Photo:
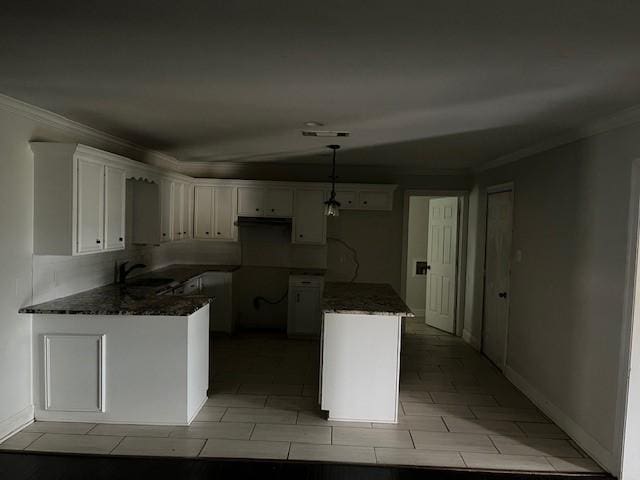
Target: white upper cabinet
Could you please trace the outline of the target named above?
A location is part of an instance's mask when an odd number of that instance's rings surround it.
[[[214,207],[213,226],[214,224],[213,234],[216,239],[225,240],[237,240],[237,228],[235,224],[236,215],[235,188],[231,187],[214,187]]]
[[[326,240],[326,218],[324,214],[324,205],[325,195],[324,190],[318,189],[296,189],[295,196],[294,227],[292,233],[292,242],[299,244],[323,244]]]
[[[126,189],[126,172],[110,154],[75,144],[59,144],[34,141],[31,145],[34,155],[34,253],[53,255],[80,255],[124,249]]]
[[[173,200],[173,182],[169,180],[163,179],[160,183],[161,220],[161,242],[167,242],[173,240],[173,224],[172,220]]]
[[[193,212],[194,190],[193,185],[189,184],[184,184],[183,191],[183,239],[191,239],[193,235]]]
[[[358,208],[358,194],[356,191],[338,190],[336,193],[336,200],[341,204],[339,209],[348,210],[353,210]],[[328,193],[327,199],[329,195]]]
[[[180,182],[173,182],[173,231],[172,229],[173,236],[173,240],[180,240],[184,238],[186,231],[184,227],[184,184]]]
[[[90,253],[104,250],[104,218],[105,200],[104,196],[105,166],[101,163],[89,159],[77,158],[77,253]]]
[[[254,217],[259,216],[290,217],[293,215],[293,189],[284,187],[263,187],[243,186],[238,188],[238,215]]]
[[[208,239],[212,238],[213,206],[213,187],[205,186],[195,186],[194,219],[194,237],[197,239]]]
[[[392,192],[378,191],[360,191],[358,197],[358,208],[365,210],[392,210]]]
[[[195,187],[195,209],[194,213],[195,225],[195,238],[200,239],[233,240],[237,239],[237,228],[234,224],[235,220],[235,187],[221,187],[201,186],[199,185]]]
[[[291,217],[293,214],[293,190],[289,188],[274,188],[268,187],[266,190],[266,206],[264,214],[268,216],[285,217]]]
[[[126,198],[126,174],[125,170],[117,167],[105,166],[105,224],[104,237],[105,241],[104,250],[117,250],[122,248],[125,243],[125,220]]]
[[[243,187],[245,186],[237,188],[238,196],[238,216],[260,216],[264,215],[266,193],[266,189],[262,187]]]

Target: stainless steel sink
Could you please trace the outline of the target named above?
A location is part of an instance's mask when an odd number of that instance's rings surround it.
[[[152,277],[146,278],[135,279],[126,283],[127,286],[141,286],[154,287],[158,287],[172,283],[175,280],[171,278],[157,277]]]

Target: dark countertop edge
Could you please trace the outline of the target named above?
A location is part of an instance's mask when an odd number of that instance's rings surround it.
[[[156,310],[152,311],[138,310],[121,310],[117,311],[111,310],[87,310],[89,309],[79,310],[49,309],[35,309],[26,307],[19,309],[18,314],[46,315],[93,315],[116,316],[175,316],[180,317],[189,316],[195,313],[202,308],[211,304],[214,300],[210,297],[209,299],[200,301],[192,306],[184,306],[179,313],[162,313]],[[180,297],[184,299],[189,297]]]

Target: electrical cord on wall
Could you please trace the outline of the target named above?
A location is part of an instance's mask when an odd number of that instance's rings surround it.
[[[341,239],[334,237],[327,237],[327,241],[332,241],[338,243],[342,245],[351,252],[355,266],[354,272],[352,277],[348,282],[354,282],[358,275],[360,266],[358,258],[357,251],[347,243]]]
[[[272,305],[276,305],[283,302],[288,296],[289,291],[288,290],[278,299],[274,301],[261,296],[255,297],[253,300],[253,305],[256,310],[260,309],[260,304],[262,303],[266,303]]]

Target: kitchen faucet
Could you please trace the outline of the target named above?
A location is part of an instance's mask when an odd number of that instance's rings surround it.
[[[125,285],[127,276],[135,269],[140,268],[144,268],[147,266],[144,264],[135,264],[128,268],[129,269],[125,268],[128,262],[126,261],[119,264],[119,271],[118,282]]]

